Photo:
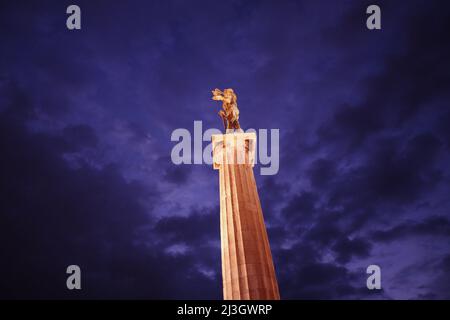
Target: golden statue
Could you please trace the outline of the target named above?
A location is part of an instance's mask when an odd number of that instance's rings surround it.
[[[226,130],[231,129],[240,129],[239,118],[239,110],[237,106],[237,97],[232,88],[226,89],[223,92],[217,88],[212,91],[212,99],[218,101],[223,101],[222,106],[223,110],[220,110],[218,114],[222,119]]]

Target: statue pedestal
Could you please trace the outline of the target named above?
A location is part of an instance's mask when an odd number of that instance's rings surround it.
[[[220,189],[220,217],[223,290],[224,299],[228,300],[233,299],[279,299],[279,292],[271,253],[256,184],[253,172],[256,137],[256,133],[231,133],[220,135],[212,135],[214,169],[219,169]]]

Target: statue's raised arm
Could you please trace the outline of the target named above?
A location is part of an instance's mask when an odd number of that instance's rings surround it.
[[[220,90],[216,88],[217,89],[212,90],[213,97],[211,98],[214,100],[223,100],[223,92]]]

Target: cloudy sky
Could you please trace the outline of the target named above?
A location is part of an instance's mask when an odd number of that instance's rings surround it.
[[[0,2],[0,243],[0,298],[79,298],[222,299],[221,283],[218,175],[209,165],[174,165],[170,160],[172,131],[181,127],[193,132],[194,119],[203,121],[203,128],[220,128],[219,105],[211,99],[210,89],[231,87],[237,92],[243,128],[280,129],[280,169],[277,175],[261,176],[257,165],[255,171],[282,299],[450,299],[450,43],[450,8],[444,1],[10,1]],[[382,9],[382,30],[370,31],[366,28],[366,7],[376,2]],[[75,3],[82,8],[82,30],[70,31],[66,28],[66,6]],[[366,268],[373,263],[381,267],[383,289],[375,292],[366,289]],[[66,266],[78,264],[82,271],[82,291],[66,290]]]

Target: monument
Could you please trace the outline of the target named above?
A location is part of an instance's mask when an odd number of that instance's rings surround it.
[[[239,118],[239,111],[237,107],[237,96],[232,89],[220,90],[216,89],[212,91],[212,100],[223,101],[222,108],[219,114],[223,121],[227,134],[212,135],[213,157],[213,168],[219,170],[220,192],[220,221],[223,294],[225,300],[238,300],[243,299],[260,300],[265,299],[276,300],[280,299],[278,286],[266,229],[253,171],[256,140],[256,133],[245,133],[240,129]]]

